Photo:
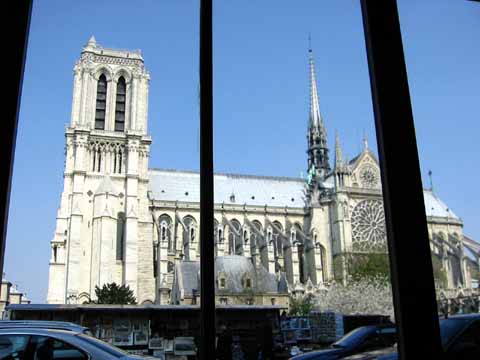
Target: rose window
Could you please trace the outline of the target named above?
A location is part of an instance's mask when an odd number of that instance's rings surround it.
[[[353,248],[354,251],[384,251],[386,248],[386,239],[385,218],[383,204],[381,201],[373,200],[364,200],[355,206],[351,216],[352,220]]]
[[[360,176],[362,183],[363,186],[367,188],[373,188],[377,187],[379,180],[376,170],[371,166],[367,165],[360,170]]]

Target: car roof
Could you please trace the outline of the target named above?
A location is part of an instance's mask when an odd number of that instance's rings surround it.
[[[446,318],[441,318],[444,319],[480,319],[480,313],[471,313],[467,314],[458,314],[450,315]]]
[[[35,328],[36,327],[28,328],[19,328],[15,327],[13,328],[0,328],[0,335],[15,334],[45,335],[54,336],[56,335],[60,337],[69,336],[74,336],[83,333],[79,331],[74,331],[63,329],[57,329]]]
[[[74,323],[69,322],[53,321],[42,321],[16,320],[10,321],[8,320],[0,321],[0,329],[7,328],[44,328],[51,329],[56,328],[69,330],[76,331],[81,331],[88,330],[88,328],[82,326]]]

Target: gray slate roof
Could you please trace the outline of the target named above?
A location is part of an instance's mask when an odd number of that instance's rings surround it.
[[[262,206],[266,205],[278,207],[303,208],[305,203],[305,181],[299,178],[261,176],[230,174],[214,174],[214,200],[216,204],[245,204],[255,206]],[[149,188],[155,200],[166,201],[199,202],[199,185],[200,177],[198,172],[157,169],[149,169]],[[234,202],[230,199],[234,194]]]
[[[246,257],[237,255],[229,255],[215,258],[215,276],[217,277],[221,272],[226,274],[226,289],[219,289],[216,283],[216,293],[221,294],[239,294],[244,293],[245,289],[242,283],[244,276],[248,273],[252,281],[252,290],[257,293],[287,293],[287,285],[284,277],[277,279],[276,275],[270,273],[262,266],[256,271],[250,259]],[[192,296],[192,289],[200,289],[199,277],[200,265],[199,261],[182,261],[177,263],[175,269],[178,289],[174,289],[174,291],[183,289],[185,295]]]
[[[461,219],[441,200],[430,190],[424,190],[424,199],[426,212],[427,216],[442,217],[446,217],[457,220]]]
[[[297,208],[303,208],[305,204],[305,182],[302,178],[277,177],[229,174],[214,174],[214,200],[216,204],[245,204],[253,206],[271,206]],[[200,177],[198,172],[163,169],[149,169],[149,188],[155,200],[166,201],[199,202],[199,185]],[[446,217],[460,221],[459,217],[442,201],[430,190],[424,190],[425,207],[427,216]],[[324,187],[333,187],[333,177],[329,176],[324,183]],[[98,191],[106,186],[111,187],[106,176],[105,185],[103,182]],[[232,193],[235,199],[231,201]]]

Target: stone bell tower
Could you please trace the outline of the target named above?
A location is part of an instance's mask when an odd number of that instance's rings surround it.
[[[149,152],[151,140],[147,133],[147,115],[149,75],[145,69],[141,51],[118,50],[100,47],[93,36],[83,49],[79,60],[74,68],[74,79],[71,121],[65,132],[66,140],[64,180],[64,187],[58,212],[55,233],[52,241],[47,302],[52,303],[81,303],[95,297],[95,287],[111,282],[129,285],[139,301],[149,297],[149,293],[154,291],[154,285],[147,275],[153,272],[151,261],[142,264],[138,258],[151,255],[141,252],[151,248],[151,240],[140,236],[146,228],[151,228],[151,218],[148,213],[147,191],[148,179],[147,175]]]

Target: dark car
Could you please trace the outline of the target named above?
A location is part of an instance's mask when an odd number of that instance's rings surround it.
[[[467,314],[463,315],[455,315],[444,319],[440,319],[440,329],[442,345],[446,354],[446,359],[459,360],[473,360],[480,359],[480,314]],[[355,360],[368,360],[372,359],[381,360],[398,360],[398,354],[396,346],[378,351],[371,351],[347,357],[344,359]]]
[[[396,330],[394,325],[373,325],[369,326],[364,326],[356,328],[334,343],[328,348],[299,355],[291,358],[297,360],[328,360],[339,359],[354,354],[365,351],[369,351],[388,347],[393,345],[396,341]]]
[[[8,329],[33,328],[67,330],[71,331],[80,332],[88,335],[92,335],[91,331],[86,327],[73,323],[69,322],[55,321],[31,320],[0,320],[0,329]]]
[[[139,359],[140,357],[130,355],[122,350],[102,341],[80,332],[68,330],[57,330],[34,328],[17,328],[15,329],[0,329],[0,359],[6,359],[10,360],[17,359],[27,360],[31,359],[44,360],[51,359],[74,360],[90,360]]]

